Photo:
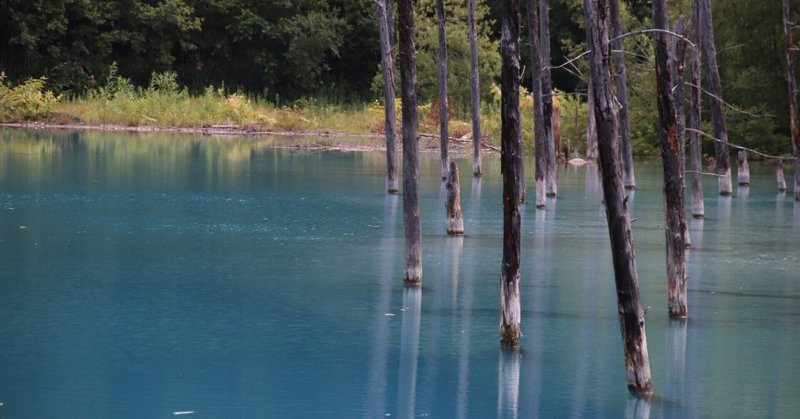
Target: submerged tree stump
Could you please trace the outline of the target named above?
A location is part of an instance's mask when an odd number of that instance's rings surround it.
[[[445,205],[448,222],[447,235],[464,235],[464,223],[461,209],[460,186],[459,172],[455,162],[450,162],[446,183],[447,197],[446,195]]]
[[[783,159],[778,157],[776,160],[776,175],[777,185],[779,192],[786,192],[787,186],[784,174]]]
[[[743,186],[750,186],[750,174],[748,161],[747,157],[747,153],[743,150],[739,150],[737,154],[737,175],[738,185]]]

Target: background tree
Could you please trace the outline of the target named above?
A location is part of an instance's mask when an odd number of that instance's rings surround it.
[[[381,55],[381,65],[384,93],[384,105],[387,169],[386,186],[388,193],[398,193],[398,188],[396,173],[396,118],[394,84],[394,57],[391,42],[392,34],[389,29],[390,28],[385,0],[374,0],[375,4],[379,35]]]

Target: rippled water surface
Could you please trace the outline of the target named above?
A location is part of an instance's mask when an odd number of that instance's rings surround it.
[[[0,130],[0,418],[151,418],[180,416],[204,418],[343,417],[800,417],[800,205],[776,191],[773,168],[754,163],[751,188],[738,188],[733,198],[716,197],[714,178],[706,178],[706,220],[689,222],[692,246],[688,253],[690,321],[673,323],[667,319],[660,165],[656,162],[638,162],[636,176],[639,187],[630,198],[643,302],[648,307],[647,334],[656,398],[642,402],[627,395],[607,232],[595,166],[560,168],[560,196],[543,211],[525,205],[522,272],[523,346],[520,352],[502,352],[498,345],[499,285],[502,231],[501,182],[498,156],[486,156],[483,179],[470,177],[471,159],[459,159],[466,237],[447,238],[438,163],[434,153],[422,157],[423,290],[405,290],[402,285],[402,199],[384,194],[384,157],[381,153],[303,152],[278,148],[292,139],[224,139],[184,136]]]

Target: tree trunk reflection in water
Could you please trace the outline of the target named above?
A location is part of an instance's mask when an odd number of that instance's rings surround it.
[[[665,359],[665,383],[664,392],[667,397],[676,402],[668,402],[663,405],[670,417],[686,417],[681,408],[683,404],[679,402],[685,399],[686,394],[685,389],[686,355],[687,329],[688,321],[685,319],[670,319],[667,325]]]
[[[521,354],[519,348],[501,348],[499,354],[498,379],[498,395],[497,418],[510,418],[515,419],[519,417],[519,395],[520,373],[520,362]]]
[[[410,418],[415,416],[417,369],[419,354],[419,345],[421,314],[422,292],[421,287],[404,287],[403,294],[403,305],[400,347],[397,413],[399,418]]]

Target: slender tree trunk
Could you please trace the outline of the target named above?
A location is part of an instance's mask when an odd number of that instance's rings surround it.
[[[738,185],[743,186],[750,186],[750,174],[748,161],[747,157],[747,153],[743,150],[739,150],[737,153],[737,177]]]
[[[413,0],[400,0],[398,4],[400,61],[402,100],[403,174],[403,199],[405,250],[405,268],[404,283],[409,286],[421,286],[422,278],[420,211],[419,202],[419,163],[418,159],[419,145],[417,138],[418,124],[416,82],[416,54],[414,37]]]
[[[549,197],[557,197],[557,174],[556,159],[557,149],[555,143],[553,115],[553,105],[551,71],[551,59],[549,22],[550,0],[539,0],[539,21],[541,56],[541,82],[542,108],[544,124],[545,138],[546,172],[545,172],[547,188],[545,194]]]
[[[396,35],[397,31],[395,19],[395,11],[394,0],[385,0],[386,10],[386,16],[387,26],[389,34],[389,44],[391,47],[391,51],[393,62],[396,55],[395,50],[397,42]]]
[[[436,11],[438,22],[439,62],[439,107],[440,129],[440,143],[441,171],[442,179],[446,181],[448,174],[449,163],[448,150],[448,141],[449,137],[448,126],[448,108],[447,85],[448,72],[447,49],[446,31],[445,14],[443,0],[436,0]]]
[[[503,256],[500,279],[501,299],[500,339],[501,345],[512,347],[519,346],[521,336],[520,323],[520,252],[521,226],[519,186],[520,164],[521,160],[519,90],[520,62],[519,36],[520,30],[520,0],[503,0],[501,27],[501,89],[502,93],[501,106],[501,168],[503,180],[503,211],[504,217]]]
[[[539,9],[536,4],[536,0],[527,0],[527,7],[531,60],[533,107],[535,159],[536,203],[536,208],[544,208],[546,204],[547,173],[548,167],[546,124],[544,117],[542,86],[542,64],[541,47],[539,27]]]
[[[658,131],[661,148],[664,175],[663,183],[665,210],[667,283],[669,313],[670,317],[687,317],[687,307],[684,233],[686,226],[684,211],[684,193],[682,163],[682,154],[676,105],[673,94],[673,84],[681,77],[673,77],[667,34],[658,33],[654,35],[656,61],[657,99],[659,115],[659,127]],[[668,30],[666,0],[653,0],[653,21],[655,29]]]
[[[588,90],[587,111],[588,119],[586,135],[586,160],[596,161],[598,156],[597,126],[596,117],[592,110],[595,106],[594,102],[595,100],[593,91],[594,87],[591,79],[588,84]]]
[[[703,56],[706,66],[706,72],[710,84],[709,88],[712,95],[710,99],[710,105],[714,137],[720,140],[714,143],[718,180],[718,190],[720,195],[732,195],[732,182],[730,170],[730,163],[726,122],[720,76],[717,64],[713,30],[713,21],[710,4],[710,0],[700,0],[701,20],[701,43],[704,52]]]
[[[679,171],[682,190],[682,199],[685,203],[685,192],[686,188],[685,177],[685,132],[686,125],[684,109],[684,74],[686,49],[688,45],[685,40],[672,36],[669,41],[669,53],[671,73],[671,89],[673,95],[677,126],[677,134],[679,146]],[[688,35],[684,23],[684,17],[682,14],[677,21],[673,30],[674,33],[679,34],[685,38]],[[683,226],[683,235],[685,247],[690,247],[691,243],[689,234],[688,225],[685,220],[685,211],[682,212]]]
[[[479,79],[478,46],[476,23],[476,0],[468,0],[468,34],[470,49],[470,74],[471,96],[472,129],[473,151],[473,172],[474,176],[482,176],[481,141],[480,106],[480,96]]]
[[[783,164],[783,159],[779,157],[776,161],[776,176],[777,184],[779,192],[785,192],[787,189],[784,173]]]
[[[606,0],[584,0],[584,8],[589,56],[590,72],[593,83],[594,108],[589,110],[596,115],[598,137],[599,161],[602,170],[603,188],[615,276],[621,333],[623,341],[626,374],[629,392],[636,394],[651,394],[652,388],[643,309],[640,302],[636,264],[630,218],[620,168],[617,141],[617,120],[611,91],[610,56]]]
[[[797,91],[796,82],[794,74],[793,44],[791,30],[791,24],[789,18],[789,7],[788,0],[782,0],[783,32],[784,30],[785,51],[787,63],[787,84],[790,101],[789,103],[790,115],[790,125],[793,157],[794,179],[794,197],[795,201],[800,201],[800,126],[798,123],[798,114]]]
[[[448,219],[448,224],[447,233],[450,235],[464,235],[464,225],[461,207],[460,188],[460,180],[457,166],[454,162],[450,162],[446,184],[447,195],[445,203],[446,212]]]
[[[704,201],[702,185],[702,162],[701,139],[697,131],[701,129],[701,63],[702,45],[700,41],[701,37],[701,17],[699,0],[692,0],[691,37],[694,47],[691,52],[691,100],[689,122],[689,127],[694,130],[689,133],[691,172],[691,202],[692,214],[694,218],[704,218]]]
[[[552,123],[554,144],[556,157],[556,161],[560,161],[561,149],[562,151],[561,136],[561,109],[559,105],[554,105],[553,110]],[[567,156],[565,154],[565,162]]]
[[[387,20],[386,5],[384,0],[375,0],[377,20],[378,24],[380,45],[382,74],[384,87],[386,147],[387,170],[386,183],[386,188],[389,193],[398,193],[398,187],[396,171],[396,125],[394,79],[394,62],[390,40],[391,37]]]
[[[624,185],[626,189],[635,189],[636,186],[631,141],[628,112],[628,99],[627,86],[623,39],[619,38],[623,33],[622,30],[619,4],[620,0],[609,0],[610,7],[612,35],[615,39],[612,44],[617,100],[620,104],[619,117],[620,142],[624,171]]]

